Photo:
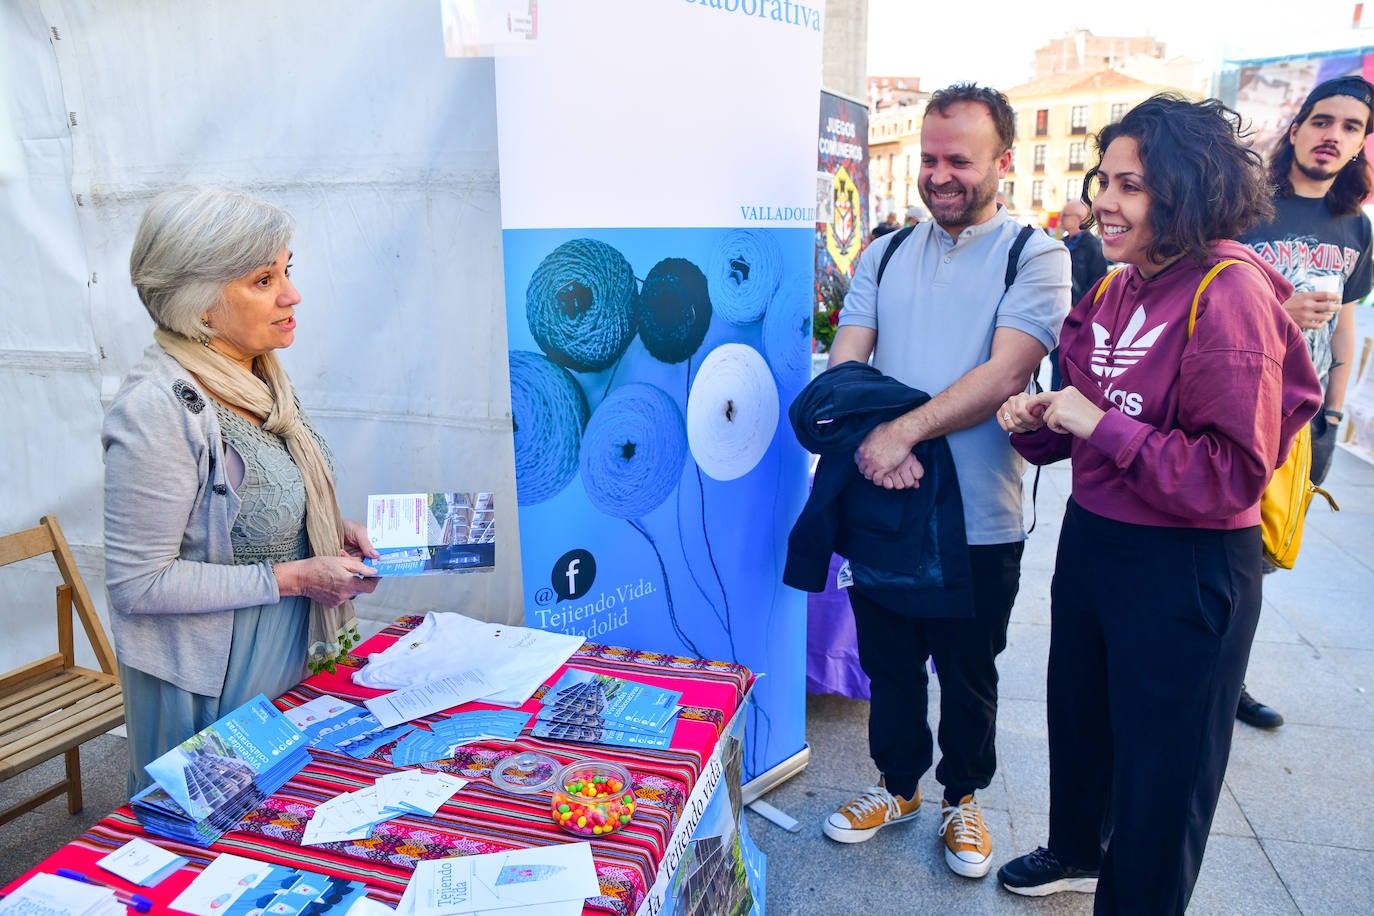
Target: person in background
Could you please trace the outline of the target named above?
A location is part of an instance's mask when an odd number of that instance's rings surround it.
[[[830,352],[830,366],[870,360],[879,372],[931,396],[927,402],[871,430],[854,455],[858,470],[872,485],[895,489],[918,486],[925,469],[912,453],[916,444],[945,437],[957,472],[971,572],[971,606],[958,616],[949,616],[947,595],[934,594],[895,610],[875,592],[850,587],[861,667],[871,680],[869,744],[881,781],[843,804],[822,824],[826,836],[843,843],[864,842],[886,826],[915,818],[920,808],[919,780],[933,762],[933,740],[927,720],[927,660],[933,658],[940,685],[940,761],[935,774],[943,789],[940,830],[947,866],[962,877],[983,877],[991,868],[992,843],[975,793],[989,785],[996,771],[997,655],[1005,648],[1009,616],[1018,588],[1024,537],[1021,478],[1023,466],[998,427],[994,412],[1007,396],[1027,388],[1033,370],[1054,345],[1069,304],[1069,259],[1063,246],[1042,233],[1028,234],[1013,284],[1005,286],[1008,258],[1021,228],[994,197],[1010,166],[1016,118],[1005,95],[993,89],[958,83],[933,94],[923,117],[919,192],[933,219],[919,224],[891,254],[879,289],[876,270],[897,236],[878,242],[859,262]]]
[[[889,211],[884,221],[875,227],[871,235],[871,239],[875,239],[902,228],[895,211]]]
[[[1321,391],[1301,336],[1281,305],[1293,292],[1286,280],[1233,238],[1274,213],[1260,162],[1239,129],[1239,116],[1215,100],[1198,102],[1163,93],[1138,105],[1096,137],[1098,162],[1087,176],[1106,257],[1128,267],[1100,281],[1103,293],[1083,296],[1065,321],[1061,342],[1064,389],[1009,397],[998,414],[1015,450],[1037,465],[1071,457],[1072,490],[1062,525],[1051,591],[1051,634],[1047,678],[1050,797],[1049,844],[1003,865],[998,879],[1014,893],[1037,896],[1063,891],[1096,892],[1095,913],[1184,913],[1195,884],[1228,759],[1237,702],[1261,603],[1259,498],[1298,431],[1317,411]],[[1195,296],[1210,273],[1212,278],[1192,311]]]
[[[1072,268],[1072,282],[1071,301],[1076,304],[1107,272],[1108,265],[1103,255],[1101,242],[1093,233],[1082,229],[1083,221],[1090,216],[1087,205],[1079,200],[1070,200],[1064,204],[1059,217],[1059,223],[1065,246],[1069,249]],[[1059,365],[1059,353],[1057,348],[1050,356],[1051,372],[1051,390],[1059,390],[1062,386],[1062,376]]]
[[[375,590],[375,572],[360,559],[377,556],[362,525],[340,518],[328,448],[305,414],[275,351],[293,343],[301,299],[290,276],[292,218],[277,207],[242,194],[216,189],[183,189],[160,194],[145,211],[134,241],[129,272],[140,299],[155,322],[154,340],[116,394],[104,422],[106,578],[128,730],[131,796],[151,782],[143,766],[261,692],[274,699],[312,670],[329,667],[359,639],[350,599]]]
[[[1330,468],[1355,349],[1355,305],[1369,293],[1374,272],[1371,266],[1371,224],[1361,207],[1374,185],[1363,145],[1370,133],[1374,86],[1359,76],[1345,76],[1321,83],[1310,92],[1270,156],[1269,177],[1274,190],[1275,218],[1245,233],[1240,239],[1291,282],[1296,291],[1283,305],[1302,332],[1323,390],[1323,409],[1312,421],[1312,482],[1320,486]],[[1253,698],[1243,685],[1236,715],[1240,721],[1257,728],[1278,728],[1285,721],[1277,710]]]
[[[913,205],[908,207],[906,212],[904,226],[908,227],[913,226],[924,220],[930,219],[930,212],[925,208],[919,205]]]

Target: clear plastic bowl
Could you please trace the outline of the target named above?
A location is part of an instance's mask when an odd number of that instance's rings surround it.
[[[564,765],[557,773],[552,788],[551,816],[555,824],[570,833],[584,837],[596,837],[614,833],[631,822],[636,805],[631,776],[625,768],[607,761],[585,760]]]

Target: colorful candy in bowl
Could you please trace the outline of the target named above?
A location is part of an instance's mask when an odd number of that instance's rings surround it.
[[[596,837],[616,832],[631,822],[636,804],[630,775],[623,767],[606,761],[584,760],[565,765],[559,771],[554,781],[551,814],[553,821],[568,832],[585,837]]]

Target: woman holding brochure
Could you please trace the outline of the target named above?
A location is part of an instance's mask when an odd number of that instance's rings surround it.
[[[104,423],[106,573],[129,738],[131,795],[150,783],[144,765],[261,692],[273,698],[298,682],[307,670],[326,670],[359,639],[350,599],[376,589],[375,572],[361,560],[378,556],[361,524],[341,519],[327,446],[305,415],[275,351],[293,343],[299,295],[290,277],[292,218],[277,206],[221,189],[182,189],[158,195],[141,218],[130,260],[131,280],[156,325],[153,342],[116,394]]]

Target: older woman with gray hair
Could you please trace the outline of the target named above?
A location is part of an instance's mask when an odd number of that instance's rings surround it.
[[[362,525],[340,518],[328,447],[305,415],[275,351],[293,344],[299,295],[290,277],[293,220],[284,210],[246,195],[218,189],[188,189],[162,193],[146,209],[129,259],[132,282],[155,324],[154,342],[117,392],[104,423],[106,568],[114,638],[123,688],[130,750],[129,794],[149,784],[144,765],[259,693],[275,698],[311,670],[327,669],[359,639],[350,599],[375,590],[375,573],[361,558],[377,556]]]

